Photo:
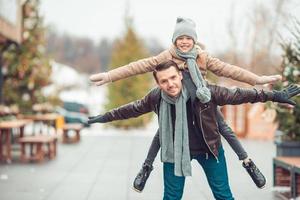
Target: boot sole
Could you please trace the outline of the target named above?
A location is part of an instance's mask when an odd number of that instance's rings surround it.
[[[257,187],[260,189],[264,189],[265,187],[265,185],[261,187]]]
[[[141,193],[143,192],[133,187],[132,189],[137,192],[140,193]]]
[[[266,184],[261,187],[257,187],[260,189],[264,189],[266,185]]]
[[[264,189],[267,183],[267,179],[264,180],[266,180],[265,184],[261,187],[257,187],[260,189]]]

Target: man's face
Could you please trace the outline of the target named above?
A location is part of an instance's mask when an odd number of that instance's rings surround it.
[[[182,76],[181,72],[178,72],[175,67],[171,66],[171,67],[167,69],[162,71],[158,71],[156,75],[157,79],[157,83],[160,88],[167,94],[172,97],[175,97],[179,95],[181,91],[182,87],[182,81],[181,83],[182,77]]]
[[[193,47],[194,46],[194,42],[192,38],[188,36],[181,36],[176,39],[175,46],[181,51],[185,53],[190,51]]]

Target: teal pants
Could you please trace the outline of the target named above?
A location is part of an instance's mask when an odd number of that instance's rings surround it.
[[[192,159],[196,159],[203,169],[206,175],[209,185],[216,200],[232,200],[234,199],[231,192],[228,180],[227,167],[223,149],[222,146],[219,150],[219,154],[218,161],[210,154],[207,159],[205,155],[206,154],[193,157]],[[174,176],[174,163],[163,163],[164,189],[164,195],[163,200],[179,200],[182,198],[184,187],[185,177]]]

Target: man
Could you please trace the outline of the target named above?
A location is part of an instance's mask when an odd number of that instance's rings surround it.
[[[189,92],[187,87],[188,83],[182,84],[183,76],[175,62],[168,61],[158,65],[153,73],[156,81],[159,87],[152,90],[142,99],[112,110],[102,115],[90,118],[89,123],[93,123],[97,122],[104,123],[111,121],[132,118],[153,111],[157,113],[159,117],[159,137],[161,149],[161,159],[163,163],[164,172],[164,200],[175,199],[181,199],[183,192],[185,176],[191,176],[191,170],[190,159],[196,159],[203,168],[213,194],[216,199],[233,199],[228,180],[226,162],[216,121],[216,113],[218,105],[263,102],[270,100],[283,103],[296,104],[288,98],[296,95],[300,92],[300,88],[296,86],[291,86],[287,90],[268,92],[264,91],[236,89],[232,90],[226,88],[210,85],[206,87],[210,90],[211,96],[210,101],[206,103],[201,103],[198,98],[195,98],[195,94]]]

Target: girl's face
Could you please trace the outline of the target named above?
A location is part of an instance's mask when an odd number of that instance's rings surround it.
[[[185,53],[190,51],[193,47],[194,46],[194,42],[192,38],[192,37],[187,36],[183,35],[184,36],[181,36],[176,39],[175,46],[181,51]]]

